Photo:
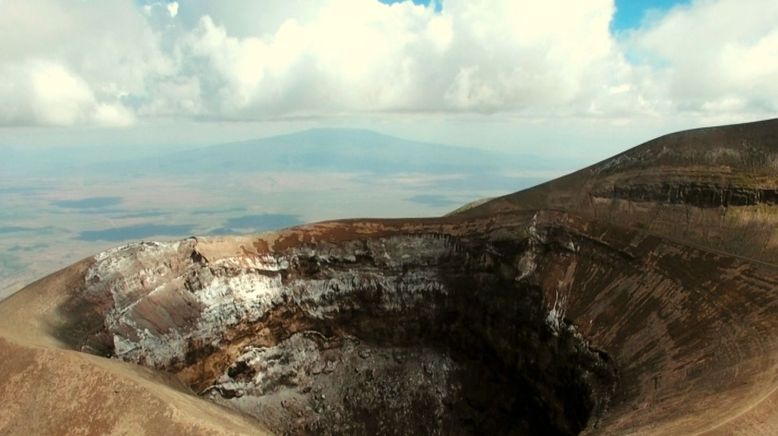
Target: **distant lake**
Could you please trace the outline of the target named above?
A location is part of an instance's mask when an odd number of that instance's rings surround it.
[[[162,236],[171,237],[186,237],[197,233],[195,224],[170,224],[143,223],[139,224],[129,225],[96,230],[87,230],[79,232],[76,239],[83,241],[116,241],[137,240],[146,238]],[[222,227],[211,233],[224,234],[247,233],[268,231],[298,225],[303,223],[297,215],[285,214],[266,213],[240,216],[227,219]],[[137,216],[144,216],[142,212]]]
[[[115,241],[134,240],[157,236],[184,237],[193,234],[194,225],[188,224],[175,225],[155,224],[139,224],[134,225],[111,228],[99,230],[89,230],[80,232],[76,239],[84,241]]]
[[[116,206],[122,202],[122,197],[110,196],[105,197],[90,197],[72,200],[56,200],[51,202],[52,205],[62,208],[83,209],[103,208],[111,206]]]

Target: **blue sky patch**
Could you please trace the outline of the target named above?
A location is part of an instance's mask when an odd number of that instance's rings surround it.
[[[404,1],[411,1],[415,4],[418,5],[429,6],[433,2],[436,12],[440,12],[442,9],[442,0],[411,0],[378,0],[382,3],[389,4],[400,3]]]
[[[646,17],[657,16],[661,15],[675,6],[679,5],[688,4],[689,0],[647,0],[643,1],[629,0],[616,0],[616,12],[611,26],[614,31],[623,31],[640,27]]]

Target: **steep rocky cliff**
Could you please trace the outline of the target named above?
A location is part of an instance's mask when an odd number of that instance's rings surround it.
[[[155,383],[177,395],[143,391],[174,411],[159,418],[161,423],[197,422],[190,432],[209,432],[204,416],[221,415],[218,427],[232,433],[269,431],[279,434],[609,434],[771,433],[778,430],[778,334],[778,267],[773,265],[771,217],[777,180],[770,170],[778,123],[772,122],[688,132],[661,138],[565,178],[442,218],[397,220],[349,220],[314,224],[261,235],[196,238],[173,242],[141,242],[107,251],[32,285],[0,305],[0,351],[17,354],[19,347],[64,354],[63,348],[110,358],[94,358],[116,375],[121,361],[155,370]],[[36,383],[17,375],[0,378],[0,393],[27,407],[49,382]],[[21,434],[25,427],[22,411],[0,411],[0,431]],[[126,431],[126,425],[91,401],[92,413],[116,431]],[[47,418],[57,425],[69,420],[55,411]],[[7,370],[22,375],[23,364]]]

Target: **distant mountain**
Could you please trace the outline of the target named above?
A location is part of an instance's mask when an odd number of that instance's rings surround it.
[[[381,174],[390,173],[475,173],[486,174],[519,169],[550,170],[562,167],[570,168],[575,164],[571,162],[564,163],[536,156],[516,154],[414,141],[395,137],[367,130],[351,129],[312,129],[294,133],[251,140],[215,145],[158,156],[117,162],[95,166],[95,171],[128,172],[135,174],[161,174],[237,172],[306,171],[362,172]]]
[[[194,166],[201,170],[255,171],[260,170],[310,170],[387,172],[420,171],[438,172],[475,171],[487,171],[495,168],[498,161],[491,153],[479,150],[415,142],[364,130],[316,129],[281,136],[214,146],[199,150],[174,154],[160,161],[160,167],[167,170]]]
[[[446,189],[491,190],[510,190],[539,183],[551,177],[580,166],[581,162],[570,159],[550,158],[535,155],[438,144],[409,140],[367,130],[335,128],[319,128],[281,135],[196,148],[180,144],[172,146],[71,146],[37,147],[3,146],[0,162],[0,175],[17,178],[42,177],[49,179],[77,175],[98,180],[146,177],[175,177],[194,174],[210,175],[270,172],[332,172],[376,174],[422,173],[428,175],[443,174],[463,176],[456,181],[447,181]]]

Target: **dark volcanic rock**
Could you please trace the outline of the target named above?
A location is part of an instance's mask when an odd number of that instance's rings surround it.
[[[715,183],[698,183],[694,182],[680,183],[665,183],[654,184],[633,184],[615,185],[608,188],[597,190],[592,193],[595,198],[604,200],[613,199],[624,200],[632,202],[656,203],[686,205],[698,208],[726,208],[732,206],[774,205],[778,199],[778,190],[755,187],[754,188],[738,186],[722,186]]]

